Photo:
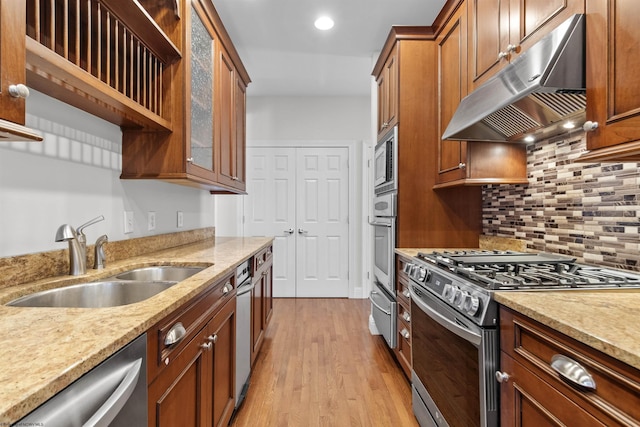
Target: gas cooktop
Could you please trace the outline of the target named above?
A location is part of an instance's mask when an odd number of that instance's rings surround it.
[[[634,274],[623,271],[575,263],[575,258],[546,253],[528,253],[508,251],[450,251],[426,253],[418,253],[417,258],[444,269],[448,270],[482,288],[490,290],[517,290],[570,289],[581,288],[600,289],[630,287],[640,287],[640,274]]]

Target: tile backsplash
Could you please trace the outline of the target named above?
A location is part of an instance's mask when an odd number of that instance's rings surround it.
[[[483,234],[521,239],[526,241],[528,250],[558,253],[575,257],[581,262],[631,270],[640,271],[640,163],[580,163],[574,161],[586,148],[584,133],[567,139],[536,142],[527,148],[527,161],[528,185],[492,185],[483,187]]]

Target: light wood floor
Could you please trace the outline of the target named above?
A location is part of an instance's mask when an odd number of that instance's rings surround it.
[[[250,387],[244,403],[231,425],[235,427],[252,426],[417,426],[411,407],[411,393],[408,381],[386,347],[382,337],[370,335],[368,328],[369,300],[327,299],[275,299],[274,313],[260,354],[253,370]]]

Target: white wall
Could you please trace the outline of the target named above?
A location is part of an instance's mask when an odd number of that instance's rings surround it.
[[[33,90],[27,101],[27,126],[42,131],[44,142],[0,142],[0,257],[10,256],[66,248],[66,243],[54,243],[55,232],[61,224],[68,223],[75,227],[101,214],[105,216],[105,220],[85,229],[90,244],[101,234],[107,234],[111,241],[143,236],[214,226],[214,199],[207,191],[151,180],[120,180],[122,143],[120,128]],[[134,233],[124,234],[123,215],[125,210],[134,212]],[[147,215],[149,211],[156,211],[156,230],[147,231]],[[176,213],[180,209],[184,214],[184,228],[177,229]]]
[[[305,97],[287,96],[247,97],[247,152],[250,153],[252,145],[265,142],[289,144],[294,143],[340,141],[354,141],[356,157],[349,165],[356,170],[355,194],[356,218],[350,223],[356,228],[355,257],[354,263],[359,269],[352,276],[359,294],[354,296],[361,296],[369,287],[362,283],[364,265],[363,253],[368,246],[365,240],[369,233],[369,227],[367,221],[369,192],[364,188],[367,183],[366,153],[372,151],[371,138],[371,98],[367,96],[309,96]],[[216,235],[238,235],[243,232],[242,217],[243,213],[242,196],[226,196],[216,196]]]

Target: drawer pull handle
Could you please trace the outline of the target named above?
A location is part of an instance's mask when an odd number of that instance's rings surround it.
[[[258,260],[258,266],[259,266],[263,265],[264,261],[262,260]]]
[[[571,383],[587,389],[596,390],[596,385],[595,381],[585,368],[575,361],[565,356],[556,353],[551,360],[551,368],[555,370],[558,374]]]
[[[407,322],[410,322],[410,316],[408,312],[403,312],[402,315],[403,319]]]
[[[510,378],[509,374],[501,372],[502,371],[496,371],[495,373],[495,377],[498,382],[500,383],[504,383],[508,382],[509,378]]]
[[[409,340],[410,336],[410,335],[409,331],[405,328],[403,328],[400,333],[405,339]]]
[[[186,335],[186,330],[181,322],[179,322],[174,325],[170,329],[165,337],[164,342],[165,346],[168,346],[179,343]]]
[[[229,293],[233,288],[230,281],[224,285],[224,286],[222,290],[223,295],[225,295]]]

